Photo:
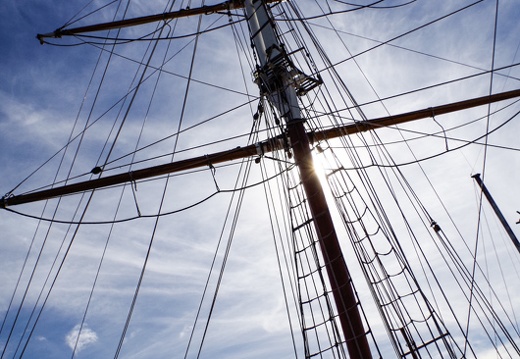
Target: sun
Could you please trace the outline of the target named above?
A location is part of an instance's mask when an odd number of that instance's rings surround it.
[[[313,164],[314,170],[319,179],[319,180],[323,188],[328,188],[328,183],[326,175],[326,169],[331,167],[327,160],[325,152],[318,143],[312,151]]]

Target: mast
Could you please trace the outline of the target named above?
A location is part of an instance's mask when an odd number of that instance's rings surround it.
[[[520,243],[498,207],[491,194],[485,185],[480,177],[480,174],[476,174],[472,176],[475,180],[481,189],[494,211],[503,226],[519,253],[520,253]]]
[[[322,186],[314,169],[309,140],[304,127],[305,120],[302,116],[298,103],[296,91],[288,69],[290,62],[283,45],[278,40],[274,22],[267,9],[264,0],[246,0],[245,6],[247,19],[250,29],[252,41],[256,49],[261,68],[257,72],[260,89],[286,122],[288,135],[295,162],[299,170],[302,183],[314,221],[314,225],[318,236],[318,241],[324,258],[325,264],[337,310],[350,358],[368,359],[372,357],[351,281],[351,277],[342,254],[338,239]]]
[[[284,44],[278,43],[277,32],[276,34],[277,28],[275,28],[274,19],[271,19],[271,8],[267,4],[271,2],[270,0],[248,0],[249,5],[252,9],[251,13],[254,13],[255,19],[258,20],[256,12],[257,12],[256,6],[265,12],[264,23],[259,22],[256,24],[257,26],[254,32],[258,39],[259,45],[255,47],[257,49],[261,48],[263,57],[262,60],[262,67],[258,66],[256,74],[263,76],[258,76],[258,85],[260,85],[260,89],[264,97],[262,100],[268,99],[272,106],[276,112],[284,116],[277,116],[279,117],[283,117],[287,124],[284,123],[283,135],[278,136],[265,140],[265,136],[259,143],[251,145],[220,152],[188,159],[188,160],[177,161],[163,165],[141,170],[133,171],[125,173],[121,173],[121,171],[129,171],[128,168],[124,170],[121,166],[119,170],[110,169],[108,165],[106,169],[105,168],[95,167],[92,171],[96,178],[92,181],[77,183],[78,179],[67,180],[71,185],[60,187],[56,187],[60,184],[53,184],[43,188],[51,188],[51,190],[38,191],[34,191],[24,194],[20,196],[14,196],[9,193],[4,197],[0,199],[0,208],[5,208],[9,206],[49,198],[55,196],[62,196],[67,194],[81,192],[91,190],[102,187],[110,186],[114,186],[120,183],[141,181],[146,178],[157,176],[164,174],[175,172],[186,171],[186,170],[199,167],[200,168],[214,165],[212,164],[221,163],[225,161],[232,161],[247,157],[254,157],[261,156],[265,153],[272,151],[284,150],[293,152],[296,159],[296,164],[298,164],[299,170],[304,180],[303,186],[299,186],[295,191],[292,187],[287,191],[289,191],[288,196],[289,197],[292,205],[292,198],[290,195],[290,191],[297,192],[298,199],[300,199],[301,191],[300,191],[302,187],[305,187],[305,191],[306,191],[309,202],[305,201],[301,206],[307,210],[308,204],[312,198],[311,208],[312,212],[311,219],[307,218],[307,213],[305,213],[306,216],[301,217],[307,221],[300,223],[296,223],[297,224],[301,224],[303,235],[303,230],[309,230],[308,226],[316,225],[316,232],[320,238],[319,242],[322,247],[328,245],[323,252],[324,254],[328,249],[330,253],[336,254],[340,257],[339,261],[333,260],[334,263],[331,264],[332,270],[329,271],[335,275],[336,269],[332,266],[336,263],[338,268],[337,272],[342,274],[342,268],[340,268],[341,262],[345,264],[341,256],[339,245],[336,245],[333,243],[332,239],[335,239],[337,244],[337,235],[334,233],[331,234],[328,232],[325,235],[321,234],[326,231],[334,231],[332,224],[327,220],[331,218],[329,213],[328,216],[323,215],[323,211],[327,210],[327,204],[321,188],[320,182],[316,180],[316,176],[313,169],[312,164],[312,159],[309,154],[309,143],[316,141],[325,140],[330,138],[349,135],[349,134],[364,131],[368,131],[380,128],[381,127],[389,126],[408,121],[421,118],[426,118],[435,115],[441,115],[443,112],[438,108],[429,108],[421,111],[408,114],[387,117],[369,121],[357,121],[345,126],[340,126],[323,130],[323,129],[313,131],[305,133],[305,129],[304,125],[306,120],[310,121],[310,117],[306,115],[302,116],[302,114],[306,114],[306,108],[302,105],[301,109],[296,109],[298,106],[298,101],[292,92],[294,84],[292,80],[289,76],[292,76],[287,73],[287,67],[283,68],[286,64],[285,59],[289,59],[288,58],[293,55],[285,53],[283,45]],[[421,350],[424,354],[424,352],[429,349],[425,349],[427,345],[432,347],[438,345],[437,343],[441,341],[451,342],[451,336],[439,336],[435,337],[433,334],[433,339],[431,340],[422,341],[422,347],[420,342],[416,340],[416,337],[412,336],[409,331],[408,326],[404,324],[395,329],[395,336],[400,335],[405,339],[400,342],[395,341],[398,343],[404,343],[403,347],[406,349],[401,351],[402,355],[396,355],[403,358],[405,358],[409,356],[415,358],[421,357]],[[62,31],[60,27],[57,31],[49,35],[56,37],[68,35],[72,35],[75,33],[81,33],[91,31],[105,31],[111,28],[125,26],[131,26],[131,23],[125,20],[117,22],[110,24],[103,24],[103,26],[97,27],[85,27],[73,29],[65,29]],[[170,18],[176,18],[178,14],[179,17],[183,15],[190,16],[188,15],[199,14],[214,12],[212,13],[220,13],[231,8],[229,7],[218,7],[208,10],[210,7],[204,6],[198,9],[193,9],[193,11],[190,9],[182,10],[172,14]],[[497,347],[498,339],[500,337],[495,330],[495,324],[491,322],[492,321],[496,321],[495,314],[493,311],[493,316],[490,316],[491,320],[490,321],[491,324],[489,326],[490,330],[495,331],[491,334],[497,334],[492,336],[496,339],[494,342],[495,348]],[[351,173],[351,169],[347,169],[343,172],[343,169],[338,169],[338,173],[332,173],[328,178],[329,182],[337,178],[339,179],[342,174]],[[159,21],[166,26],[168,25],[166,18],[162,15],[158,15],[147,18],[146,21]],[[346,304],[342,301],[343,307],[340,308],[341,314],[343,310],[348,311],[349,308],[355,308],[358,304],[355,297],[352,306],[350,306],[351,303]],[[267,47],[263,37],[265,31],[266,36],[270,40],[274,40],[273,44],[277,44],[280,46],[277,48],[273,46]],[[487,96],[479,99],[479,104],[489,103],[494,100],[491,99],[498,98],[494,96]],[[125,228],[125,233],[121,234],[123,239],[132,239],[135,237],[129,237],[129,235],[133,235],[129,229]],[[241,8],[245,6],[245,0],[232,0],[223,4],[233,3],[234,4],[241,4]],[[475,304],[479,293],[475,281],[475,289],[476,287],[475,295],[472,291],[470,294],[471,301],[475,297]],[[350,287],[350,280],[349,273],[347,267],[346,272],[347,278],[346,276],[347,281],[342,282]],[[471,105],[469,104],[463,104],[459,103],[460,108],[459,109],[468,108],[471,106],[478,106],[478,104]],[[362,357],[368,357],[362,354],[364,353],[359,353],[356,355],[349,355],[349,357],[359,358]],[[87,228],[80,229],[81,230],[87,234],[87,240],[91,241],[88,231],[90,230]],[[372,243],[373,238],[367,236],[367,240],[364,240],[366,247],[367,243]],[[136,24],[145,23],[144,18],[140,18],[134,23]],[[291,279],[295,278],[299,281],[303,282],[300,277],[298,271],[295,277],[290,277]],[[23,300],[19,307],[20,310],[25,309],[26,305]],[[450,107],[449,109],[447,108],[445,113],[458,110],[454,108]],[[314,232],[309,240],[312,240],[313,247],[314,249]],[[352,349],[358,352],[360,351],[359,348],[352,345]],[[467,331],[468,336],[464,335],[467,339],[466,343],[469,343],[469,329]],[[140,226],[140,221],[138,222],[133,222],[131,225]],[[336,297],[336,293],[327,291],[325,294],[328,297],[331,292]],[[296,232],[295,228],[295,222],[292,222],[293,230],[295,234]],[[271,31],[273,36],[271,38],[268,29],[272,27]],[[146,261],[142,268],[143,274],[146,267]],[[122,335],[120,346],[119,344],[118,353],[123,339],[126,340]],[[296,95],[300,96],[299,90],[297,87],[296,91]],[[462,291],[461,299],[467,293],[464,291]],[[28,282],[27,287],[28,291],[32,283]],[[520,90],[516,90],[518,94],[513,96],[520,96]],[[134,199],[137,206],[137,199],[134,192]],[[40,314],[45,306],[40,306]],[[347,322],[347,327],[351,327],[351,322]],[[470,282],[471,288],[473,290],[473,281]],[[130,315],[127,319],[127,325],[131,318]],[[11,314],[11,310],[10,308],[6,315],[7,319],[7,314]],[[339,320],[339,317],[333,317],[335,321]],[[429,257],[430,253],[426,253],[425,258]],[[337,282],[336,277],[329,277]],[[36,322],[31,330],[36,329]],[[14,238],[21,238],[17,233],[16,237],[12,236]],[[356,334],[357,333],[348,333],[355,337]],[[248,38],[245,45],[249,45],[248,43],[250,39]],[[355,206],[352,207],[344,206],[349,210]],[[18,293],[16,290],[13,294],[13,298],[15,298],[14,295]],[[517,347],[513,342],[513,346],[514,346],[518,353]],[[491,302],[492,305],[498,303],[495,301]],[[77,352],[74,348],[73,357]],[[114,176],[108,176],[115,173],[119,173]],[[100,258],[101,263],[104,259],[104,257]],[[388,303],[394,300],[389,298]],[[249,120],[249,118],[241,118],[244,120]],[[155,231],[153,236],[149,238],[153,239],[155,235]],[[382,282],[375,283],[375,280],[372,284],[378,284]],[[437,232],[438,228],[434,228],[435,232]],[[282,273],[282,281],[285,280]],[[191,342],[191,336],[188,345],[188,347]],[[103,193],[99,193],[95,195],[96,198],[98,194],[100,195]],[[250,96],[248,90],[245,92]],[[125,311],[126,306],[121,309]],[[342,199],[345,203],[348,200]],[[280,34],[281,30],[278,30],[278,34]],[[253,36],[251,36],[251,40],[254,40]],[[19,230],[22,226],[17,226]],[[277,237],[274,233],[272,237]],[[394,281],[399,284],[399,280]],[[401,303],[407,303],[409,302],[403,301]],[[29,342],[29,337],[27,340],[27,345]],[[362,248],[361,243],[358,247]],[[339,296],[343,294],[340,292],[338,295]],[[337,113],[341,115],[342,111]],[[445,138],[450,138],[445,135],[444,133]],[[161,212],[156,215],[162,214],[164,213]],[[289,318],[291,322],[291,326],[293,321]],[[39,39],[42,41],[43,36]],[[283,41],[281,37],[279,41]],[[322,71],[326,71],[326,68],[322,70]],[[348,106],[346,102],[344,106]],[[162,198],[166,198],[163,194]],[[107,242],[109,238],[111,234],[107,238]],[[333,281],[333,289],[335,289],[334,285]],[[361,330],[363,324],[361,322]],[[409,352],[406,348],[410,348]],[[356,278],[357,279],[356,275],[352,272]],[[336,290],[341,291],[341,288]],[[274,8],[273,6],[272,10],[275,11]],[[420,204],[419,200],[416,202]],[[13,331],[15,327],[13,324]],[[349,339],[346,341],[350,343]],[[201,349],[202,347],[202,340],[201,342]],[[7,344],[5,348],[7,351]],[[508,350],[507,349],[506,345],[503,346]],[[252,19],[253,15],[249,18]],[[379,302],[380,308],[382,307]],[[293,22],[294,20],[288,20]],[[301,117],[307,117],[306,119]],[[292,168],[291,171],[295,171]],[[179,191],[176,188],[175,191]],[[134,208],[130,208],[131,211]],[[360,220],[358,223],[362,223]],[[167,228],[168,231],[171,228]],[[29,253],[33,253],[30,250]],[[473,306],[477,308],[477,305]],[[406,305],[404,309],[407,309]],[[468,309],[472,309],[470,306]],[[304,311],[302,308],[302,314]],[[467,327],[469,328],[469,322]],[[305,330],[307,328],[301,328]],[[358,331],[362,333],[362,330]],[[287,141],[289,138],[290,142]],[[172,191],[174,194],[177,193]],[[329,270],[328,267],[325,269]],[[399,298],[401,301],[402,297]],[[78,226],[78,231],[80,228]],[[381,258],[383,255],[381,253]],[[35,263],[38,265],[40,263]],[[298,281],[298,286],[300,283]],[[489,338],[492,340],[494,338]],[[23,344],[21,340],[20,343]],[[374,356],[378,356],[373,354],[372,354]],[[139,208],[136,209],[139,211]],[[387,305],[387,302],[384,304]],[[333,339],[336,340],[336,337]],[[343,348],[340,349],[343,351]],[[263,28],[267,28],[266,30]],[[52,294],[56,293],[56,291]],[[296,352],[296,344],[295,347]],[[497,355],[501,355],[500,353]],[[36,231],[35,236],[36,238]],[[444,240],[444,233],[443,238]],[[90,304],[90,297],[89,302]],[[489,308],[493,309],[492,307]],[[18,313],[17,316],[18,319]],[[469,319],[469,313],[468,316]],[[209,324],[209,318],[208,321]]]

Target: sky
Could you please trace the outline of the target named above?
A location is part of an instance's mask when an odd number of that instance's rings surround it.
[[[284,224],[283,199],[275,190],[278,177],[268,182],[276,200],[266,203],[266,187],[261,184],[263,164],[272,172],[280,162],[266,157],[259,166],[252,164],[244,197],[230,189],[244,186],[245,169],[236,162],[170,178],[139,182],[129,185],[61,199],[23,205],[13,209],[33,218],[2,210],[0,214],[0,301],[2,358],[52,358],[113,358],[118,350],[121,358],[184,357],[206,282],[207,292],[186,358],[287,358],[304,357],[299,333],[292,342],[290,330],[298,331],[297,311],[282,290],[289,278],[277,259],[283,243],[271,222]],[[246,145],[259,101],[251,67],[254,61],[247,35],[231,32],[228,27],[204,33],[196,42],[193,36],[182,36],[153,48],[147,40],[117,45],[113,53],[100,50],[99,39],[79,46],[40,45],[35,34],[47,33],[107,2],[67,1],[5,0],[0,3],[0,28],[4,36],[0,48],[0,158],[2,162],[0,192],[18,194],[70,178],[82,180],[108,157],[106,175],[130,170],[127,163],[138,162],[131,169],[172,161],[177,160]],[[332,1],[327,4],[336,15],[308,20],[328,59],[313,57],[317,69],[325,69],[329,60],[339,72],[336,79],[324,70],[323,77],[342,117],[360,119],[360,113],[345,111],[345,90],[338,91],[340,77],[368,119],[425,108],[497,92],[519,89],[519,55],[520,6],[516,0],[500,0],[495,33],[495,1],[485,0],[440,21],[432,21],[474,2],[470,1],[431,2],[418,0],[397,8],[404,0],[385,0],[379,6],[345,13],[352,6]],[[512,101],[439,117],[376,132],[379,138],[354,136],[346,143],[353,148],[367,143],[388,143],[385,147],[425,208],[466,256],[461,260],[471,269],[470,253],[476,245],[482,271],[497,282],[496,289],[513,323],[519,328],[518,291],[519,256],[484,201],[481,230],[477,227],[479,197],[470,175],[480,172],[517,236],[520,168],[517,118],[490,134],[487,152],[479,143],[457,148],[503,123],[520,109],[517,103],[486,119],[487,115]],[[420,261],[378,168],[367,170],[393,221],[412,265],[421,272]],[[215,14],[205,16],[199,24],[192,19],[165,27],[163,34],[184,34],[228,24],[228,17]],[[410,219],[431,263],[439,266],[448,293],[455,286],[421,223],[419,213]],[[338,229],[348,263],[359,282],[356,287],[362,300],[371,299],[344,229]],[[133,1],[128,8],[128,17],[161,12],[166,5],[161,1]],[[115,3],[77,24],[109,20],[117,7]],[[479,358],[492,357],[479,329],[473,329]],[[339,151],[345,143],[333,142],[324,147],[334,147],[345,167],[354,167],[348,151]],[[382,152],[357,151],[360,162],[384,161]],[[124,30],[122,38],[135,38],[154,30],[153,26]],[[306,17],[317,12],[316,2],[297,2]],[[294,52],[299,68],[308,74],[313,71],[300,52]],[[404,198],[408,193],[392,182],[394,192],[403,197],[402,208],[415,211]],[[34,326],[35,313],[41,313],[27,346],[23,328]],[[197,349],[203,337],[205,317],[213,313],[200,354]],[[57,45],[75,45],[81,41],[66,38],[49,40]],[[413,91],[466,76],[470,78],[419,92]],[[389,344],[381,344],[382,357],[396,357]],[[384,328],[374,319],[377,340],[385,340]],[[143,74],[141,63],[153,51],[150,70]],[[493,68],[504,68],[495,74],[470,77]],[[111,225],[110,221],[132,218],[139,213],[144,217]],[[145,79],[134,99],[133,94],[140,75]],[[40,217],[57,219],[60,223],[36,220]],[[367,304],[366,313],[376,313],[375,306]],[[157,219],[150,215],[159,211],[168,214]],[[132,302],[138,282],[142,282],[136,300]],[[438,133],[437,137],[424,138],[423,133]],[[464,302],[455,293],[451,303]],[[330,163],[316,159],[328,171]],[[227,262],[222,278],[218,268]],[[74,225],[80,219],[93,224]],[[103,71],[110,57],[110,71]],[[131,307],[132,318],[124,328]],[[308,44],[309,51],[316,52],[315,45]],[[315,106],[327,107],[314,98]]]

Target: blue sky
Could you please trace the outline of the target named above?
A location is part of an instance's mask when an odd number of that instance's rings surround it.
[[[0,30],[3,35],[0,52],[0,155],[2,166],[0,188],[5,194],[57,152],[85,125],[108,55],[89,45],[67,47],[40,45],[34,35],[60,27],[86,4],[68,1],[6,0],[0,3]],[[25,352],[23,358],[70,358],[77,328],[87,312],[75,358],[113,358],[155,223],[152,217],[129,222],[80,227]],[[247,136],[201,148],[195,146],[250,132],[258,100],[250,69],[240,72],[231,30],[209,32],[199,39],[188,100],[182,104],[191,57],[192,37],[176,39],[168,50],[162,42],[151,65],[157,67],[166,52],[171,57],[159,79],[156,72],[144,84],[110,157],[115,159],[132,151],[156,83],[157,87],[139,145],[143,146],[174,133],[182,116],[182,130],[235,107],[240,108],[183,133],[176,145],[179,159],[246,144]],[[236,204],[237,198],[222,192],[193,209],[161,218],[134,312],[121,351],[120,358],[183,357],[213,255],[218,248],[217,265],[223,261],[224,246],[217,247],[222,232],[225,242],[232,228],[222,226],[229,203]],[[294,358],[263,186],[254,186],[245,196],[229,258],[201,357],[218,358]],[[382,98],[490,69],[492,54],[494,1],[487,0],[461,13],[357,57],[336,67],[358,102],[364,104]],[[42,308],[37,297],[56,256],[60,260],[77,226],[65,224],[52,225],[1,210],[0,217],[0,314],[3,319],[33,237],[34,243],[28,257],[29,269],[36,261],[39,249],[43,248],[31,287],[4,356],[9,359],[18,352],[17,344],[31,310]],[[478,202],[470,175],[483,170],[483,146],[473,145],[421,163],[425,167],[403,166],[402,170],[430,212],[450,235],[457,235],[442,206],[448,206],[463,235],[474,243]],[[369,9],[330,17],[338,33],[323,18],[312,21],[314,30],[334,64],[348,56],[340,38],[354,55],[472,2],[448,1],[438,4],[419,0],[405,7],[393,9]],[[147,41],[118,46],[89,121],[100,118],[85,134],[70,175],[87,175],[109,151],[102,146],[116,137],[111,121],[120,124],[119,107],[111,108],[133,85]],[[156,211],[165,183],[163,179],[122,189],[95,192],[85,221],[110,221],[121,197],[118,219],[134,216],[137,206],[144,215]],[[169,182],[163,212],[179,210],[214,194],[217,187],[231,190],[238,175],[238,165],[176,177]],[[513,227],[520,207],[518,185],[520,162],[518,151],[490,148],[487,154],[486,181]],[[385,100],[386,111],[393,114],[489,94],[490,76],[480,76],[464,82]],[[499,273],[514,282],[518,258],[490,212],[486,212],[493,229],[482,234],[480,262],[489,273]],[[514,0],[500,1],[495,67],[519,63],[520,5]],[[488,109],[479,108],[458,116],[448,116],[404,126],[409,132],[380,131],[384,143],[414,137],[419,133],[440,131],[485,115]],[[52,183],[62,152],[13,192],[19,193]],[[514,121],[490,136],[489,143],[518,148],[518,121]],[[423,159],[444,151],[446,144],[443,137],[426,142],[409,141],[414,155]],[[493,80],[493,92],[518,89],[519,67],[502,70]],[[26,269],[0,337],[0,345],[4,345],[30,274]],[[66,197],[55,217],[66,222],[79,219],[72,206],[86,207],[86,198]],[[449,132],[450,137],[471,140],[485,132],[485,120]],[[173,151],[175,136],[137,153],[136,161]],[[55,200],[46,207],[41,203],[20,206],[21,213],[50,218],[54,213]],[[129,14],[156,13],[165,6],[162,2],[136,1],[129,9]],[[410,151],[400,145],[387,146],[397,164],[415,160]],[[369,119],[387,115],[380,103],[362,106]],[[79,137],[67,154],[57,180],[66,178]],[[492,117],[491,129],[518,110],[518,105]],[[203,328],[201,323],[195,332],[189,358],[195,357]],[[125,169],[130,157],[124,157],[109,164],[114,173]],[[187,34],[196,29],[196,22],[181,22],[175,30]],[[255,166],[247,183],[257,183],[261,178],[259,166]],[[518,285],[505,294],[518,307]],[[104,252],[104,256],[90,304],[87,300]],[[202,304],[202,319],[207,316],[211,303],[210,296]],[[209,293],[217,287],[217,271],[210,278]],[[111,17],[113,6],[98,15],[105,21]],[[370,299],[365,286],[359,283],[362,299]],[[383,357],[393,357],[391,349],[383,344]],[[355,260],[345,238],[346,257]],[[204,18],[202,28],[209,25],[217,16]],[[253,57],[240,54],[243,66]],[[142,30],[128,30],[124,36],[134,36]],[[170,157],[162,157],[149,163],[164,163]],[[314,58],[319,69],[325,67],[322,59]],[[485,357],[486,346],[482,344],[479,357]],[[316,5],[301,3],[305,11]],[[405,1],[386,1],[381,4],[399,4]],[[345,8],[337,2],[329,3],[334,8]],[[460,143],[450,139],[449,149]],[[217,24],[228,23],[224,15]],[[91,77],[99,57],[100,66]],[[71,43],[67,38],[54,43]],[[490,241],[492,233],[500,242]],[[296,335],[298,348],[302,337]]]

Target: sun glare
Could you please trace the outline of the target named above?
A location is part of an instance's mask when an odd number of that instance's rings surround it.
[[[328,168],[324,150],[323,150],[318,144],[312,152],[313,164],[315,172],[319,179],[321,184],[324,189],[329,187],[328,186],[326,175],[326,168]],[[328,190],[325,191],[328,192]]]

